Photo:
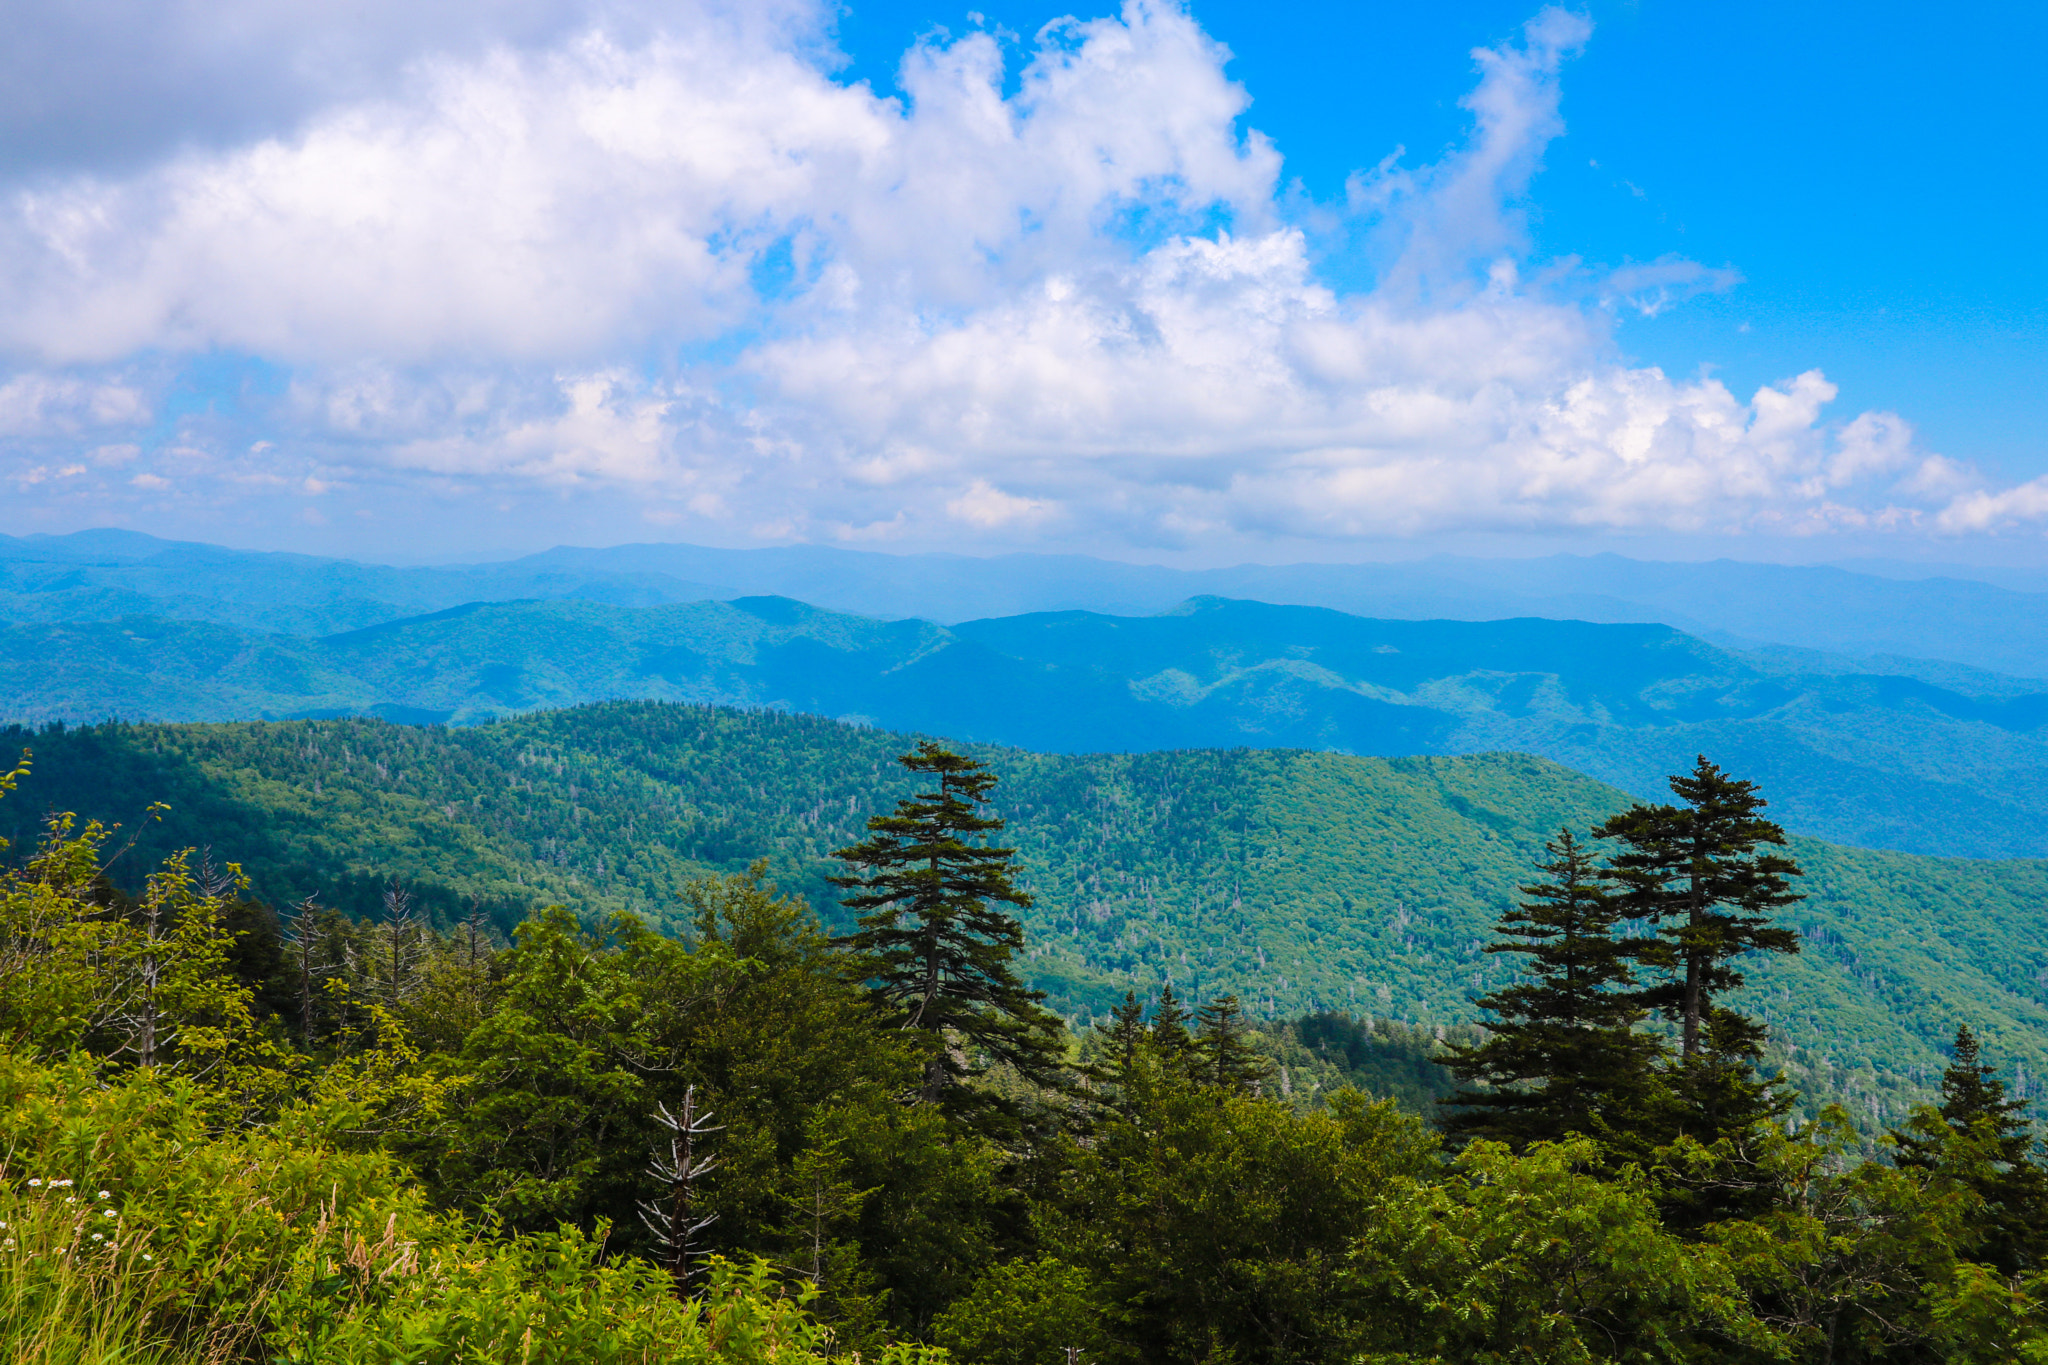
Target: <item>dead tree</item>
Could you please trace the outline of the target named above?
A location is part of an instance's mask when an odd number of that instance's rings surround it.
[[[683,1297],[702,1257],[697,1236],[716,1220],[716,1214],[698,1215],[695,1210],[697,1182],[719,1165],[716,1157],[698,1155],[699,1144],[724,1128],[710,1125],[711,1114],[697,1111],[694,1085],[687,1089],[678,1114],[658,1102],[654,1118],[668,1133],[666,1154],[658,1146],[650,1162],[649,1173],[667,1189],[662,1197],[640,1202],[641,1219],[656,1240],[678,1296]]]
[[[320,978],[331,975],[334,969],[331,963],[320,963],[318,949],[323,926],[316,895],[309,895],[296,905],[284,924],[284,939],[289,966],[295,978],[295,987],[298,998],[302,1040],[309,1049],[313,1046],[314,1034],[316,986]]]
[[[380,956],[388,1007],[396,1012],[413,992],[417,969],[425,950],[423,927],[417,917],[409,893],[394,879],[382,894],[385,914],[385,942]]]

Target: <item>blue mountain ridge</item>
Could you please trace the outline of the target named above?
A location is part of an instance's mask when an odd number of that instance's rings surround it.
[[[1797,659],[1727,650],[1663,625],[1517,619],[1487,622],[1376,620],[1326,609],[1200,598],[1150,618],[1067,611],[939,624],[851,616],[776,596],[636,608],[575,600],[476,603],[310,639],[149,618],[0,629],[0,717],[29,722],[104,718],[212,720],[370,715],[417,723],[463,722],[618,697],[771,708],[1058,753],[1131,752],[1213,747],[1300,748],[1383,756],[1519,751],[1542,755],[1648,799],[1664,795],[1664,778],[1702,753],[1761,783],[1788,827],[1835,842],[1953,856],[2006,857],[2048,854],[2048,691],[1975,695],[1909,677],[1807,668]]]

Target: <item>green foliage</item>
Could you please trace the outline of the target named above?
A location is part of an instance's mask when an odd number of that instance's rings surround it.
[[[1004,827],[1001,820],[982,813],[997,778],[983,764],[927,741],[898,760],[910,773],[937,778],[937,789],[901,799],[894,814],[869,818],[869,839],[836,852],[857,874],[834,878],[846,910],[859,914],[858,929],[845,940],[867,971],[876,994],[908,1026],[931,1038],[921,1090],[923,1100],[958,1105],[971,1095],[986,1109],[993,1093],[965,1088],[960,1083],[992,1062],[1006,1066],[1035,1086],[1065,1090],[1060,1020],[1039,1006],[1044,994],[1025,989],[1011,963],[1024,944],[1022,926],[1004,907],[1028,908],[1033,901],[1012,884],[1013,849],[988,846],[984,837]]]
[[[603,1362],[800,1360],[824,1356],[830,1342],[822,1326],[760,1265],[716,1267],[699,1299],[678,1302],[654,1269],[629,1259],[600,1259],[601,1243],[570,1228],[506,1240],[430,1207],[403,1169],[385,1154],[336,1151],[287,1126],[221,1133],[211,1126],[205,1090],[179,1077],[139,1069],[108,1086],[87,1063],[35,1064],[16,1054],[0,1054],[0,1236],[0,1340],[44,1344],[41,1358],[227,1360],[261,1351],[265,1359],[371,1362],[526,1358]]]
[[[1758,1356],[1771,1358],[1769,1335],[1745,1298],[1729,1255],[1718,1248],[1688,1244],[1662,1227],[1653,1193],[1633,1172],[1611,1179],[1593,1174],[1604,1158],[1595,1143],[1539,1144],[1518,1157],[1501,1144],[1479,1141],[1463,1149],[1446,1179],[1400,1179],[1383,1191],[1349,1269],[1354,1291],[1377,1310],[1364,1314],[1363,1359],[1386,1365],[1439,1361],[1538,1365],[1714,1359],[1718,1343],[1759,1347]]]
[[[1380,1186],[1396,1175],[1422,1176],[1432,1165],[1433,1142],[1417,1124],[1348,1091],[1319,1112],[1299,1113],[1287,1105],[1191,1083],[1171,1066],[1145,1059],[1126,1081],[1127,1110],[1072,1156],[1071,1168],[1042,1216],[1045,1241],[1062,1262],[1085,1269],[1107,1303],[1106,1329],[1119,1353],[1150,1361],[1241,1360],[1246,1362],[1345,1359],[1350,1331],[1342,1272],[1351,1242],[1363,1231]]]
[[[1445,1125],[1452,1133],[1507,1140],[1518,1148],[1534,1141],[1556,1142],[1576,1134],[1603,1138],[1610,1146],[1630,1142],[1632,1128],[1662,1105],[1655,1068],[1664,1051],[1661,1040],[1637,1031],[1648,1012],[1636,994],[1632,958],[1644,945],[1615,937],[1621,908],[1605,886],[1589,852],[1566,830],[1545,848],[1551,860],[1538,865],[1552,880],[1522,887],[1526,900],[1501,918],[1503,940],[1486,950],[1528,957],[1521,980],[1474,1002],[1495,1016],[1484,1043],[1450,1049],[1447,1067],[1462,1079],[1488,1088],[1454,1095]]]
[[[232,849],[258,898],[285,907],[315,893],[321,905],[374,924],[392,875],[403,879],[424,919],[451,929],[479,903],[496,938],[540,905],[565,904],[591,923],[624,909],[665,931],[687,930],[681,888],[708,871],[735,873],[765,855],[778,882],[844,931],[827,884],[833,850],[858,840],[865,817],[913,789],[894,761],[904,738],[800,716],[619,703],[448,732],[353,720],[222,726],[110,726],[41,735],[35,772],[0,810],[1,832],[32,843],[39,809],[131,822],[149,792],[172,806],[117,867],[139,867],[187,845]],[[1103,1019],[1129,989],[1148,997],[1167,981],[1193,1001],[1234,992],[1254,1021],[1326,1011],[1432,1032],[1472,1020],[1471,997],[1507,983],[1508,972],[1482,949],[1548,836],[1562,825],[1585,829],[1626,807],[1626,797],[1539,760],[1510,756],[1393,760],[1265,751],[1059,757],[974,748],[1003,773],[1000,806],[1033,907],[1019,914],[1028,938],[1019,973],[1071,1020]],[[1802,954],[1749,969],[1748,1007],[1776,1039],[1766,1060],[1810,1096],[1840,1099],[1868,1131],[1896,1124],[1932,1093],[1958,1023],[2037,1074],[2048,1074],[2048,950],[2032,927],[2048,896],[2048,863],[1935,860],[1792,840],[1808,899],[1797,909]]]
[[[1977,1040],[1966,1027],[1958,1030],[1953,1061],[1943,1074],[1939,1107],[1918,1109],[1905,1127],[1890,1135],[1900,1167],[1944,1171],[1971,1191],[1982,1204],[1971,1225],[1975,1258],[2009,1274],[2048,1269],[2048,1171],[2035,1162],[2036,1143],[2022,1103],[2009,1097],[1995,1069],[1982,1063]]]
[[[934,1323],[934,1341],[965,1365],[1042,1365],[1069,1359],[1069,1352],[1079,1352],[1083,1358],[1100,1362],[1115,1356],[1116,1348],[1105,1329],[1107,1311],[1092,1275],[1048,1256],[1037,1260],[1016,1260],[996,1265]]]

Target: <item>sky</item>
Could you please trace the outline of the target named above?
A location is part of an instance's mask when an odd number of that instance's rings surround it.
[[[1045,550],[1180,563],[1615,549],[1650,557],[2042,563],[2048,495],[2048,255],[2042,251],[2048,88],[2032,67],[2048,33],[2044,6],[1596,2],[1580,9],[1503,4],[996,3],[637,0],[360,0],[13,0],[0,68],[0,481],[11,534],[110,526],[253,547],[426,561],[648,540],[974,552]]]

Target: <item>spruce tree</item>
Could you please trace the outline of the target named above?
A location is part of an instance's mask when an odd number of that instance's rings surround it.
[[[1159,1056],[1165,1061],[1176,1064],[1186,1064],[1193,1058],[1195,1045],[1187,1027],[1191,1017],[1174,996],[1171,984],[1163,985],[1155,1006],[1151,1028],[1151,1041]]]
[[[1198,1080],[1224,1089],[1259,1092],[1267,1073],[1267,1066],[1247,1040],[1248,1031],[1237,996],[1227,993],[1197,1011],[1198,1025],[1194,1041]]]
[[[1505,913],[1497,930],[1504,941],[1488,945],[1486,952],[1525,956],[1520,980],[1475,1002],[1495,1016],[1486,1039],[1477,1045],[1451,1047],[1445,1066],[1467,1084],[1484,1083],[1486,1090],[1462,1090],[1448,1099],[1443,1125],[1454,1136],[1502,1139],[1519,1147],[1572,1135],[1611,1136],[1654,1107],[1658,1088],[1653,1070],[1664,1049],[1655,1038],[1634,1031],[1648,1013],[1637,999],[1631,957],[1642,944],[1615,936],[1620,915],[1616,898],[1602,885],[1590,853],[1565,829],[1545,846],[1550,859],[1537,866],[1551,879],[1519,888],[1526,899]]]
[[[1950,1065],[1941,1080],[1942,1103],[1931,1111],[1921,1110],[1905,1130],[1892,1133],[1898,1165],[1922,1169],[1950,1168],[1984,1200],[1983,1216],[1977,1221],[1977,1258],[2010,1274],[2040,1268],[2048,1251],[2048,1172],[2034,1161],[2035,1141],[2023,1101],[2011,1099],[1994,1068],[1982,1063],[1977,1037],[1965,1026],[1958,1029]]]
[[[1143,1006],[1137,1001],[1134,990],[1127,990],[1125,1001],[1112,1010],[1112,1024],[1102,1037],[1109,1063],[1110,1079],[1122,1085],[1135,1066],[1139,1052],[1146,1042]]]
[[[1757,813],[1767,804],[1750,781],[1734,779],[1700,755],[1693,772],[1669,779],[1678,804],[1636,805],[1599,825],[1595,836],[1616,841],[1620,848],[1608,861],[1603,874],[1621,887],[1617,902],[1622,918],[1656,924],[1658,939],[1638,953],[1638,961],[1668,973],[1667,980],[1639,991],[1639,1000],[1679,1025],[1680,1058],[1668,1079],[1681,1102],[1676,1129],[1706,1143],[1745,1132],[1758,1122],[1783,1116],[1792,1098],[1755,1074],[1753,1064],[1763,1056],[1764,1029],[1752,1019],[1719,1003],[1746,980],[1734,962],[1750,952],[1797,953],[1800,941],[1794,931],[1771,923],[1772,915],[1804,898],[1790,888],[1798,864],[1774,850],[1787,843],[1781,827]]]
[[[835,853],[859,874],[832,878],[833,885],[852,892],[841,903],[860,913],[858,931],[841,941],[865,962],[872,988],[905,1027],[926,1031],[934,1040],[921,1085],[921,1099],[963,1109],[1009,1109],[986,1091],[971,1091],[960,1083],[992,1062],[1008,1064],[1029,1082],[1064,1092],[1073,1084],[1064,1062],[1062,1023],[1038,1004],[1044,994],[1025,988],[1011,963],[1024,944],[1021,925],[1005,907],[1026,908],[1033,902],[1010,879],[1015,850],[987,845],[985,836],[1004,827],[1001,820],[981,813],[997,778],[983,764],[928,741],[898,760],[911,772],[936,777],[938,788],[901,800],[894,814],[869,819],[870,839]]]

